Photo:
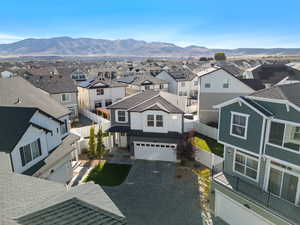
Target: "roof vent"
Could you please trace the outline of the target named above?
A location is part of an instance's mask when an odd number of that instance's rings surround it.
[[[20,104],[22,102],[20,98],[18,97],[16,102],[13,104],[17,105],[15,104]]]

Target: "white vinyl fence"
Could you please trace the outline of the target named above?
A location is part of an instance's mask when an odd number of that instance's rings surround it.
[[[96,123],[100,125],[103,131],[106,131],[109,127],[110,129],[111,124],[112,123],[108,120],[100,116],[85,109],[80,109],[79,113],[83,115],[91,120]]]
[[[205,151],[206,150],[199,149],[195,147],[194,146],[195,154],[195,160],[199,162],[205,166],[211,169],[216,169],[214,170],[222,171],[223,167],[223,158],[213,153]]]
[[[197,120],[189,120],[185,119],[184,122],[184,131],[187,132],[194,130],[201,134],[202,134],[213,139],[217,140],[218,134],[218,129],[214,127],[212,127],[200,122]]]

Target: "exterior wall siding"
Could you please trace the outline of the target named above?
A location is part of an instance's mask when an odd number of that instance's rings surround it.
[[[219,141],[227,143],[231,145],[236,146],[254,153],[259,154],[260,152],[261,138],[263,119],[263,117],[244,104],[243,103],[240,107],[239,103],[234,103],[221,109],[221,120],[219,126]],[[230,135],[231,117],[231,112],[237,112],[247,114],[249,115],[248,121],[247,140]]]
[[[8,154],[10,153],[0,152],[0,171],[3,172],[13,172],[13,168],[11,163],[10,154]]]
[[[274,147],[276,146],[266,144],[265,149],[265,154],[267,155],[283,161],[291,163],[295,165],[300,166],[300,154],[295,152],[295,153],[291,151],[286,150],[279,147]]]

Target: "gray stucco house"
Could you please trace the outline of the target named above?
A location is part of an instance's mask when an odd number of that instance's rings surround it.
[[[300,102],[299,83],[280,85],[271,88],[262,90],[245,97],[238,97],[216,106],[220,112],[218,141],[224,145],[224,172],[214,175],[212,196],[214,200],[212,206],[216,216],[220,217],[231,225],[250,225],[255,224],[266,225],[274,224],[279,225],[300,224]]]
[[[151,91],[143,91],[127,97],[109,106],[108,108],[111,112],[111,127],[108,131],[114,134],[114,145],[120,148],[124,148],[124,151],[129,150],[132,156],[138,159],[168,161],[172,161],[173,162],[177,160],[177,145],[180,140],[184,130],[183,117],[184,113],[181,108],[184,107],[184,100],[180,101],[180,97],[167,92]]]

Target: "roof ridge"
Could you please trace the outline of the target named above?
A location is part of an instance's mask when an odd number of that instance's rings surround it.
[[[128,111],[144,103],[149,101],[150,100],[154,99],[155,97],[159,97],[160,95],[158,91],[158,94],[153,96],[150,98],[146,100],[141,102],[134,106],[128,109]],[[144,91],[143,93],[145,93]]]

